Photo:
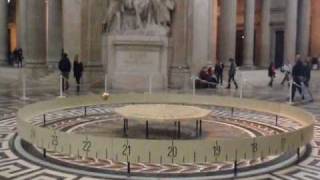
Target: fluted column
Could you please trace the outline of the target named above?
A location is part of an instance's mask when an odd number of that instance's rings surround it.
[[[211,29],[211,0],[194,0],[192,1],[193,9],[192,16],[193,14],[192,40],[192,69],[193,73],[198,73],[202,67],[206,65],[211,64],[210,54],[211,50]]]
[[[62,46],[62,1],[60,0],[47,0],[47,52],[47,63],[49,68],[51,69],[55,69],[61,56]]]
[[[271,0],[262,0],[262,5],[261,24],[261,39],[260,54],[261,58],[260,59],[259,66],[263,67],[267,67],[271,60],[270,57],[270,14]]]
[[[44,67],[46,63],[46,8],[44,0],[20,0],[19,11],[20,18],[20,23],[19,27],[21,28],[20,33],[20,38],[19,42],[23,49],[24,57],[25,62],[27,67]]]
[[[235,58],[236,42],[236,26],[237,4],[237,0],[222,0],[221,3],[221,9],[220,22],[219,29],[220,27],[219,36],[219,58],[221,62],[227,63],[229,58]]]
[[[8,44],[7,45],[8,39],[8,32],[7,9],[8,7],[7,0],[0,0],[0,64],[6,63],[5,62],[7,56]]]
[[[286,19],[285,38],[285,48],[284,52],[285,56],[285,61],[290,61],[288,62],[294,63],[295,59],[296,51],[296,43],[297,37],[296,39],[297,33],[297,19],[298,5],[298,1],[296,0],[287,0],[286,3]]]
[[[311,0],[301,0],[300,3],[299,24],[298,22],[298,44],[297,42],[298,48],[298,53],[301,54],[301,57],[304,58],[308,56],[309,52],[309,45],[311,18]]]
[[[244,59],[243,66],[250,67],[252,67],[253,66],[254,46],[255,20],[255,0],[245,0],[245,21],[244,40]]]

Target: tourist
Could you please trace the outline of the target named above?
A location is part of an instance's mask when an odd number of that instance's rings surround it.
[[[281,68],[281,72],[284,73],[284,77],[281,83],[281,85],[284,85],[285,82],[288,82],[289,84],[290,80],[291,66],[291,65],[292,64],[288,63],[286,64]]]
[[[211,88],[216,88],[216,87],[218,83],[217,79],[216,78],[214,72],[213,74],[213,70],[211,66],[208,68],[208,73],[207,71],[208,76],[206,80],[208,83],[208,87]]]
[[[15,65],[14,64],[15,59],[14,54],[13,52],[9,52],[8,59],[8,64],[11,66]]]
[[[312,65],[310,61],[312,59],[309,57],[304,61],[303,66],[304,64],[304,71],[305,79],[304,84],[308,87],[309,87],[309,83],[311,78]]]
[[[69,84],[68,80],[69,78],[69,74],[71,70],[71,64],[67,54],[63,52],[61,60],[59,62],[59,70],[61,71],[61,75],[63,76],[62,82],[63,80],[62,87],[63,91],[69,89]]]
[[[299,55],[297,55],[296,64],[293,66],[292,71],[292,76],[293,80],[292,89],[291,99],[293,103],[294,100],[296,91],[298,89],[299,92],[302,97],[303,100],[304,98],[304,94],[303,96],[301,85],[304,80],[305,75],[304,70],[303,62],[301,60]]]
[[[14,59],[15,62],[16,60],[17,66],[18,68],[22,68],[23,64],[23,58],[24,60],[23,54],[23,50],[20,48],[16,49],[15,49],[13,53]]]
[[[318,58],[317,57],[313,57],[311,61],[312,65],[312,69],[314,70],[318,70],[320,68]]]
[[[231,87],[231,82],[232,80],[234,84],[236,89],[238,89],[238,85],[235,79],[236,71],[236,64],[234,59],[230,58],[229,60],[230,64],[229,73],[228,84],[227,89],[230,89]]]
[[[303,80],[304,80],[302,84],[301,82],[302,88],[303,96],[311,102],[313,101],[313,96],[309,88],[309,85],[311,77],[312,66],[311,62],[311,58],[309,57],[304,61],[303,66],[304,64],[304,76]]]
[[[218,83],[220,83],[221,87],[223,84],[223,77],[224,65],[221,61],[220,63],[216,63],[215,68],[215,73]]]
[[[268,87],[272,87],[273,85],[273,81],[275,77],[276,73],[275,70],[275,66],[273,62],[271,62],[268,69],[268,76],[270,77],[270,81],[268,85],[270,86]]]
[[[77,88],[77,93],[81,92],[80,91],[80,80],[82,76],[83,70],[83,66],[82,62],[79,61],[79,57],[77,54],[74,59],[73,69],[75,80],[76,78]]]

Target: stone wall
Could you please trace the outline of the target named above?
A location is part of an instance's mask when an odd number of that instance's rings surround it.
[[[318,0],[312,0],[311,11],[311,31],[310,42],[310,55],[313,56],[320,56],[320,18],[320,13],[319,9],[320,5],[320,1]]]

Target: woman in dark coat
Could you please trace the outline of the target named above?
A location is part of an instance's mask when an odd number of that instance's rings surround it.
[[[270,78],[269,86],[272,87],[273,85],[273,81],[275,77],[276,73],[275,70],[275,66],[273,62],[271,62],[268,69],[268,75]]]
[[[79,58],[77,54],[75,57],[73,66],[74,76],[76,80],[77,84],[77,91],[79,94],[80,90],[80,80],[82,76],[83,70],[83,66],[82,62],[79,61]]]

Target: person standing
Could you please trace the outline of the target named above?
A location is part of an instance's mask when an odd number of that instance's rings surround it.
[[[71,64],[69,59],[67,53],[63,53],[62,56],[61,60],[59,62],[59,69],[61,72],[62,77],[63,75],[63,80],[62,80],[63,82],[62,84],[63,88],[62,86],[63,91],[68,90],[69,88],[69,84],[68,80],[69,78],[69,74],[71,70]]]
[[[77,55],[75,55],[73,66],[74,77],[75,77],[77,85],[77,93],[81,92],[80,91],[80,81],[82,76],[83,70],[83,65],[81,61],[79,61],[79,56]]]
[[[310,61],[311,58],[309,56],[304,62],[304,68],[305,80],[304,82],[305,86],[309,87],[309,83],[311,78],[312,65]]]
[[[275,77],[276,73],[275,71],[275,67],[273,62],[271,62],[268,69],[268,76],[270,77],[270,81],[268,85],[270,86],[268,87],[272,87],[273,85],[273,81]]]
[[[17,58],[18,68],[22,68],[23,64],[23,59],[24,59],[23,55],[23,51],[22,48],[17,49],[17,53],[16,51],[17,55]]]
[[[310,102],[314,101],[313,100],[313,96],[309,88],[311,76],[312,66],[311,62],[311,58],[309,57],[303,62],[304,70],[304,76],[302,84],[301,82],[302,86],[302,90],[303,94],[304,97],[309,99]]]
[[[300,56],[297,56],[296,64],[293,66],[292,71],[293,84],[292,87],[292,95],[291,93],[292,102],[294,101],[296,90],[298,89],[299,92],[302,97],[303,100],[304,98],[304,96],[302,92],[302,84],[304,80],[303,80],[305,76],[303,63],[300,58]]]
[[[236,89],[238,89],[238,85],[235,79],[236,71],[236,64],[234,59],[230,58],[229,60],[230,64],[229,74],[228,83],[227,89],[230,89],[231,87],[231,82],[232,80],[234,84]]]
[[[286,64],[281,68],[281,72],[284,73],[284,77],[281,83],[282,86],[283,84],[284,86],[285,82],[290,82],[291,67],[291,65],[292,64],[288,63]]]
[[[219,64],[218,62],[215,66],[215,72],[217,79],[218,82],[222,87],[223,83],[223,77],[224,65],[221,61]]]

